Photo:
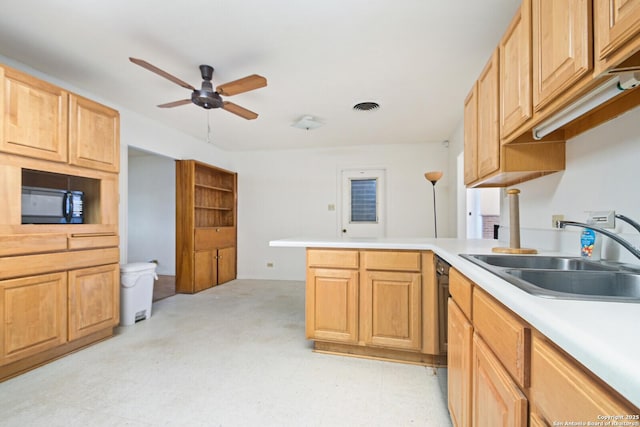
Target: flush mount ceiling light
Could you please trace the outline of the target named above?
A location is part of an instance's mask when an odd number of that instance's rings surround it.
[[[307,116],[302,116],[302,118],[292,124],[292,128],[293,127],[306,130],[312,130],[320,127],[324,125],[324,124],[316,120],[311,116]]]
[[[375,102],[362,102],[355,105],[354,105],[353,109],[359,111],[366,111],[375,110],[379,108],[381,106],[377,103]]]

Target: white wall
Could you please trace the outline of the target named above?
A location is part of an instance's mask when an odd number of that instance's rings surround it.
[[[575,255],[579,255],[579,236],[581,229],[573,228],[558,230],[551,227],[551,215],[563,214],[565,219],[585,222],[587,210],[613,210],[640,221],[640,198],[637,191],[638,173],[640,166],[640,107],[621,116],[568,141],[566,147],[566,170],[513,186],[521,191],[519,197],[520,207],[521,243],[523,247],[532,247],[540,250],[559,251]],[[640,262],[626,251],[605,238],[602,255],[608,259],[636,263]],[[507,197],[503,195],[501,202],[500,240],[508,239],[509,213]],[[640,236],[635,230],[618,220],[615,231],[640,246]],[[462,141],[459,136],[451,139],[450,156],[455,157],[463,150]],[[454,135],[461,135],[462,122]]]
[[[551,214],[563,214],[567,220],[586,221],[586,211],[597,210],[613,210],[640,221],[640,195],[638,191],[638,171],[640,167],[640,108],[636,108],[623,115],[567,142],[566,151],[566,170],[516,186],[521,190],[520,198],[520,219],[521,227],[536,230],[548,230],[542,241],[534,240],[535,244],[539,247],[573,252],[578,255],[580,228],[568,228],[563,231],[551,229]],[[625,250],[605,240],[605,256],[609,259],[620,259],[627,262],[640,263]],[[621,221],[616,221],[616,231],[639,245],[640,237],[635,230]],[[508,220],[508,208],[504,207],[501,223]],[[503,207],[508,205],[503,199]]]
[[[127,249],[129,262],[149,261],[153,259],[158,260],[157,274],[175,275],[175,161],[167,157],[154,155],[137,154],[129,158],[128,202],[128,224],[129,228]]]
[[[270,240],[298,236],[334,237],[339,235],[340,194],[339,185],[341,168],[373,167],[386,169],[387,199],[387,237],[433,236],[432,185],[423,177],[426,170],[443,169],[444,175],[436,186],[439,235],[446,236],[450,227],[448,203],[449,179],[451,174],[447,168],[448,149],[441,143],[409,144],[342,148],[243,152],[234,154],[238,179],[238,277],[252,278],[304,280],[304,249],[271,248],[267,245]],[[336,204],[336,211],[328,211],[328,204]],[[273,268],[265,267],[268,262],[275,263]]]

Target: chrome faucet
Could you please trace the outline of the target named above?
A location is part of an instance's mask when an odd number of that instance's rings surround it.
[[[632,219],[621,214],[615,214],[615,218],[617,218],[625,222],[626,222],[636,229],[639,233],[640,231],[640,224]]]
[[[621,237],[619,235],[597,226],[587,224],[573,221],[566,221],[558,221],[559,228],[563,229],[567,226],[575,226],[590,229],[606,236],[610,238],[632,253],[636,258],[640,259],[640,250],[629,242]],[[615,215],[620,219],[629,223],[640,231],[640,225],[634,221],[622,215]]]

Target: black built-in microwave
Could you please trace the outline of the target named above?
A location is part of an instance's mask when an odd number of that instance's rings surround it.
[[[84,221],[84,210],[83,208],[84,196],[83,192],[36,187],[24,186],[22,188],[21,202],[22,224],[82,224]]]

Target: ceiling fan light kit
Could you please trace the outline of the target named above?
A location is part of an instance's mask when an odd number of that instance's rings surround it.
[[[306,115],[297,121],[292,124],[292,128],[293,127],[306,130],[312,130],[320,127],[324,125],[324,124],[314,119],[312,116]]]
[[[158,105],[161,108],[171,108],[192,103],[207,110],[218,108],[225,110],[245,119],[250,120],[257,118],[258,114],[238,105],[222,99],[221,95],[230,96],[246,92],[267,86],[267,82],[266,78],[255,74],[224,84],[217,86],[214,91],[211,80],[213,75],[214,68],[208,65],[200,65],[201,76],[203,80],[200,89],[196,89],[191,85],[141,59],[129,57],[131,62],[157,74],[183,87],[192,91],[190,99],[185,99]]]

